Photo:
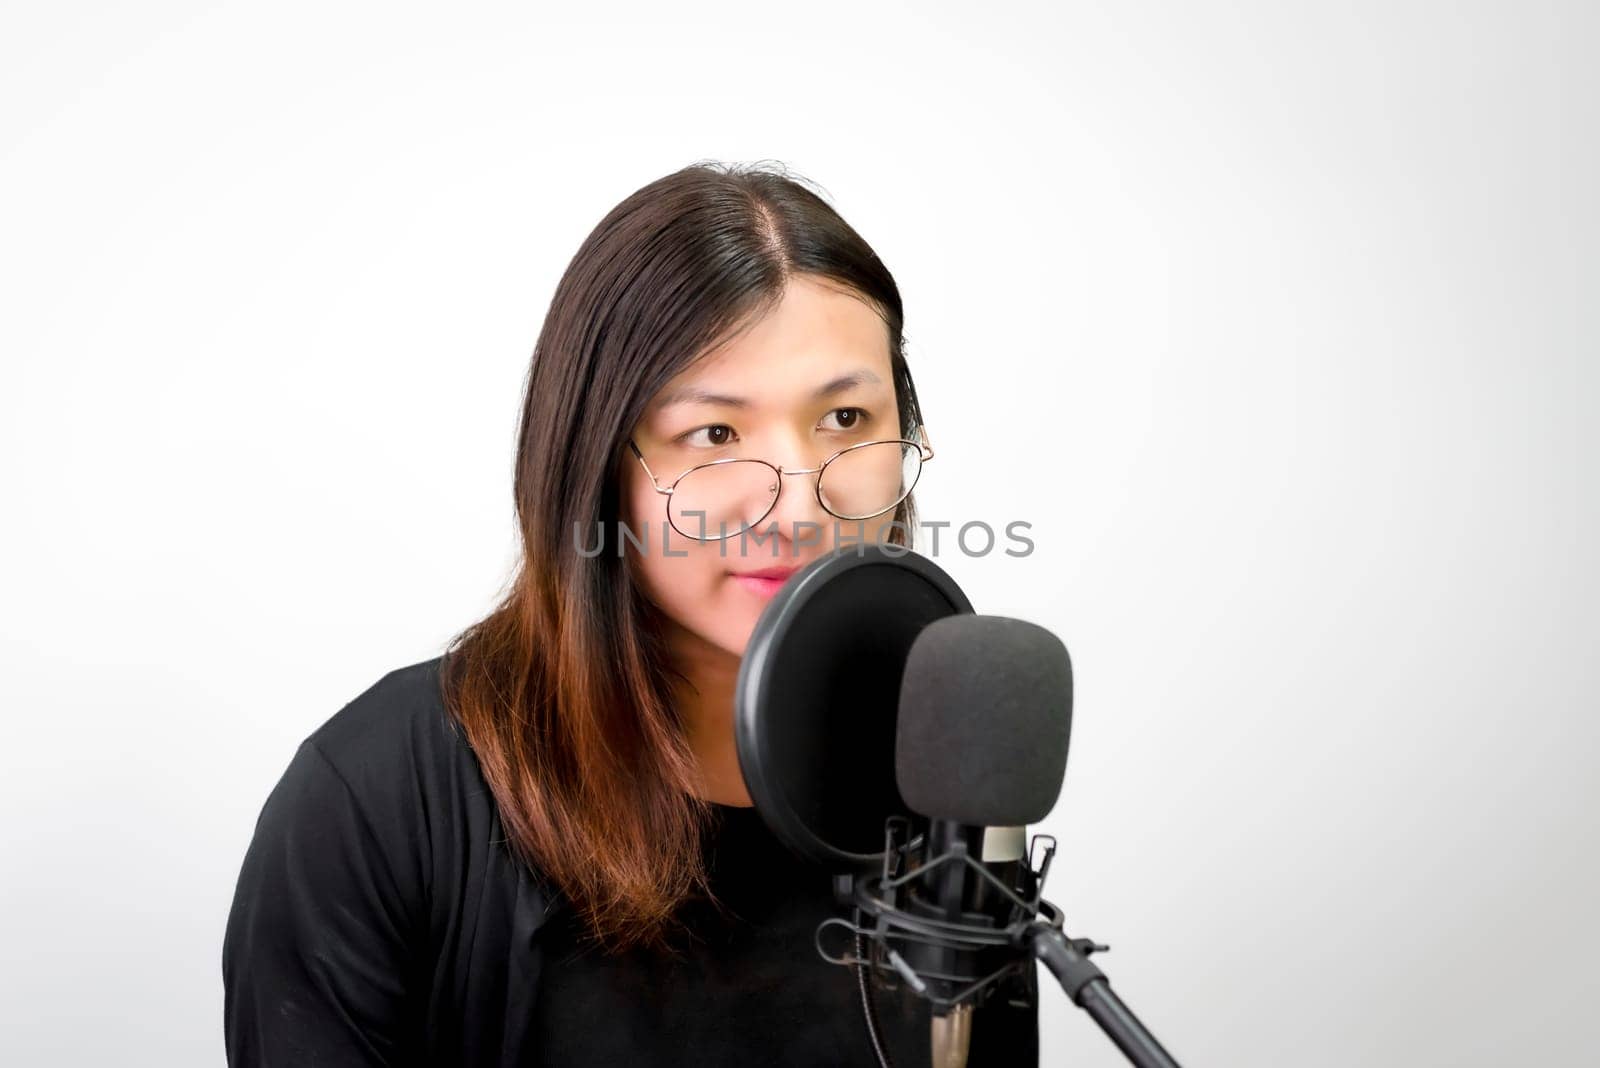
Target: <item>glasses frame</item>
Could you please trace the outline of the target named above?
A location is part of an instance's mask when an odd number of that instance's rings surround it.
[[[777,505],[783,490],[782,476],[817,474],[813,489],[819,506],[836,518],[848,522],[856,522],[874,518],[897,507],[911,494],[920,478],[922,466],[935,455],[925,427],[920,424],[915,428],[922,441],[906,439],[879,439],[850,445],[831,454],[816,468],[787,470],[760,458],[727,457],[692,466],[678,475],[669,486],[663,487],[651,469],[633,438],[629,436],[627,443],[639,461],[657,493],[666,497],[665,510],[669,526],[686,538],[703,542],[723,541],[741,531],[736,531],[718,536],[699,537],[680,530],[672,520],[670,498],[679,484],[690,474],[701,469],[730,463],[747,462],[759,463],[773,470],[779,478],[778,491],[760,517],[749,524],[749,530],[758,527]],[[821,474],[835,459],[857,449],[887,443],[896,443],[915,446],[919,451],[920,458],[917,476],[901,497],[878,513],[862,517],[845,517],[835,512],[823,501],[820,489]]]

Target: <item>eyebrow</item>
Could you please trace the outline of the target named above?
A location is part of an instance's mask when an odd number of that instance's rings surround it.
[[[716,393],[693,386],[683,386],[673,391],[660,401],[657,407],[658,411],[680,404],[692,403],[717,405],[739,409],[749,409],[752,403],[744,398]],[[881,384],[882,379],[871,370],[859,369],[836,377],[821,386],[812,393],[811,400],[820,400],[859,385]]]

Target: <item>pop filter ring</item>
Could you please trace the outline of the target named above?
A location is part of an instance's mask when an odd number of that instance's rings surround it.
[[[882,865],[884,852],[854,853],[826,841],[796,812],[781,783],[770,774],[773,764],[757,720],[775,682],[768,665],[806,604],[840,576],[857,569],[888,566],[913,572],[950,604],[952,615],[973,614],[972,604],[953,579],[929,559],[901,546],[892,551],[880,545],[861,543],[842,547],[795,573],[763,611],[746,646],[735,688],[735,735],[738,758],[745,785],[763,820],[795,853],[814,861],[868,870]],[[893,775],[891,765],[883,773]]]

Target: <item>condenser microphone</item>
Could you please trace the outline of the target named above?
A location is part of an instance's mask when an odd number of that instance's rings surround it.
[[[1072,710],[1072,673],[1066,647],[1048,630],[1020,619],[972,615],[933,622],[921,632],[907,657],[896,736],[896,784],[908,807],[929,820],[924,846],[905,875],[865,881],[857,890],[865,911],[875,917],[884,942],[903,945],[896,967],[918,981],[936,1005],[932,1031],[936,1068],[963,1068],[970,1036],[971,1006],[992,982],[1022,959],[1044,961],[1070,998],[1099,1024],[1131,1061],[1142,1068],[1176,1068],[1177,1063],[1112,991],[1107,978],[1088,956],[1107,947],[1064,935],[1060,910],[1040,897],[1054,843],[1036,872],[1031,862],[999,867],[972,853],[987,826],[1032,823],[1047,816],[1058,798],[1065,771]]]
[[[1013,922],[1034,886],[1025,856],[1026,826],[1047,817],[1061,791],[1069,743],[1072,700],[1071,660],[1061,639],[1035,623],[999,616],[967,615],[934,621],[919,634],[906,660],[897,719],[895,766],[897,786],[909,809],[929,820],[919,862],[926,876],[910,883],[900,908],[912,916],[960,930],[1001,932]],[[931,1038],[935,1068],[959,1068],[967,1062],[975,998],[966,992],[983,977],[1024,958],[1009,944],[965,944],[958,938],[906,942],[901,957],[935,999]]]

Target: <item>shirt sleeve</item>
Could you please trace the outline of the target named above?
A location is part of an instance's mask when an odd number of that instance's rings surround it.
[[[263,807],[240,872],[223,942],[224,1027],[227,1061],[231,1068],[287,1068],[291,1066],[386,1068],[420,1063],[423,1049],[416,946],[417,888],[396,875],[411,868],[381,843],[403,841],[403,829],[372,823],[386,814],[365,811],[347,781],[310,738],[302,744]]]

